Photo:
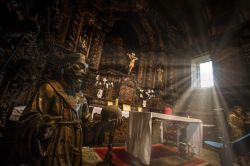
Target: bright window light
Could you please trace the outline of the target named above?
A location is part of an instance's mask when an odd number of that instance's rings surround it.
[[[214,85],[213,78],[213,74],[212,61],[207,61],[209,62],[201,63],[199,64],[200,70],[200,87],[202,88],[213,87]]]
[[[209,88],[214,86],[213,74],[212,61],[210,57],[209,53],[204,53],[204,54],[194,58],[192,58],[191,63],[191,78],[192,83],[191,85],[192,89]]]

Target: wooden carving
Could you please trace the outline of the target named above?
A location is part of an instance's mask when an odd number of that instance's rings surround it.
[[[52,21],[52,33],[57,43],[62,44],[64,43],[65,38],[68,28],[72,11],[70,7],[69,8],[69,4],[68,0],[63,0],[62,3],[57,4],[59,5],[55,5],[53,18]]]
[[[90,45],[92,40],[93,32],[93,26],[89,26],[84,22],[83,22],[81,35],[80,36],[78,41],[78,45],[77,52],[81,52],[83,54],[87,57],[88,57],[89,49],[90,49]]]
[[[23,41],[17,49],[15,54],[12,58],[10,64],[6,65],[6,68],[2,68],[4,72],[0,74],[2,78],[0,86],[1,95],[0,98],[0,125],[4,126],[7,116],[6,118],[7,113],[9,116],[14,107],[19,106],[25,106],[30,100],[34,95],[36,88],[37,83],[41,78],[42,73],[44,69],[45,57],[40,55],[42,54],[38,48],[37,41],[37,37],[38,33],[29,32],[24,35],[24,40]]]
[[[120,101],[132,103],[135,102],[136,98],[136,83],[131,77],[127,77],[122,80],[119,94],[119,98],[122,100]]]
[[[155,75],[155,87],[160,89],[164,87],[164,83],[165,77],[164,78],[165,72],[164,67],[162,65],[158,65],[156,68]]]
[[[95,29],[93,35],[92,42],[90,47],[90,51],[88,56],[89,62],[89,66],[91,69],[98,70],[99,68],[100,61],[102,52],[104,37],[104,33],[101,30],[97,29]]]
[[[101,62],[101,67],[105,67],[113,69],[123,73],[123,74],[127,74],[128,72],[129,61],[129,57],[127,56],[126,55],[126,51],[123,39],[121,37],[107,36],[105,39]]]
[[[143,86],[144,80],[143,82],[144,75],[142,74],[144,74],[146,69],[145,60],[146,59],[142,58],[140,59],[139,68],[138,75],[138,79],[137,79],[139,84],[141,85],[139,86]]]
[[[128,102],[132,102],[132,100],[134,96],[135,91],[134,88],[125,86],[121,86],[120,90],[120,94],[119,95],[122,100],[123,101]]]
[[[65,48],[70,51],[75,52],[76,52],[77,47],[79,38],[80,36],[81,31],[83,22],[83,20],[81,12],[81,4],[78,4],[78,5],[75,10],[76,10],[72,15],[68,29],[68,31],[65,40]]]

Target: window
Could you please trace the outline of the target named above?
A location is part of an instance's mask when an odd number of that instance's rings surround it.
[[[212,61],[207,61],[209,62],[200,63],[200,84],[201,88],[210,87],[214,86],[213,85],[213,74],[212,65]]]
[[[212,87],[214,86],[213,77],[213,73],[212,62],[209,56],[210,55],[204,55],[206,56],[201,56],[197,58],[192,59],[191,72],[192,70],[192,88],[207,88]]]

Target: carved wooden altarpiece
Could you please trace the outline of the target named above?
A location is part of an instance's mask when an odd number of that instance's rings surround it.
[[[121,82],[121,85],[119,93],[119,97],[122,102],[134,103],[137,99],[136,91],[137,87],[137,85],[134,79],[132,79],[134,78],[129,76],[124,78],[123,78]]]

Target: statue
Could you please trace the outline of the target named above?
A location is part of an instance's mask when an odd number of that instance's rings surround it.
[[[233,110],[233,111],[230,112],[227,119],[229,125],[230,131],[230,136],[232,140],[238,139],[239,138],[245,134],[244,127],[244,117],[242,112],[242,108],[239,106],[235,106]]]
[[[66,63],[60,75],[57,79],[48,81],[42,84],[39,89],[30,108],[26,110],[20,118],[19,133],[20,131],[18,142],[16,147],[18,155],[24,161],[21,161],[30,165],[51,165],[49,166],[65,165],[80,166],[82,163],[82,141],[83,139],[82,128],[90,126],[92,123],[91,115],[88,110],[87,101],[80,90],[84,75],[86,74],[85,61],[85,57],[81,54],[76,53],[74,54],[69,54],[65,55],[65,59]]]
[[[164,71],[162,67],[158,67],[157,70],[157,84],[159,87],[163,87],[163,77]]]
[[[87,138],[88,131],[96,132],[100,127],[100,129],[108,127],[115,129],[121,125],[122,120],[120,115],[112,109],[109,109],[105,111],[113,120],[109,121],[104,118],[102,122],[93,122],[88,108],[87,101],[81,92],[81,86],[87,71],[85,62],[85,58],[82,54],[76,53],[64,55],[64,64],[62,68],[59,68],[60,74],[56,74],[55,79],[46,81],[40,85],[34,99],[26,107],[15,126],[18,126],[9,132],[14,136],[10,138],[8,151],[4,163],[4,165],[18,165],[22,164],[36,166],[78,166],[83,165],[82,160],[82,147],[83,143],[87,142]],[[97,133],[93,136],[98,137]]]
[[[132,52],[130,55],[130,53],[126,54],[129,56],[130,61],[128,69],[129,69],[128,72],[128,74],[131,74],[133,67],[134,69],[135,61],[139,59],[134,55],[136,54]]]

